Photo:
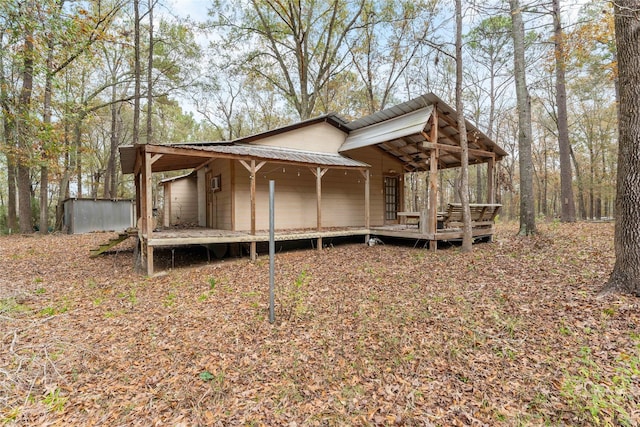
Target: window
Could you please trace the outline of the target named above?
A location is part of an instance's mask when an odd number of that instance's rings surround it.
[[[399,197],[398,184],[399,182],[398,177],[384,177],[385,205],[385,220],[397,220],[397,214],[399,202]]]
[[[221,175],[218,175],[211,178],[211,191],[216,192],[221,191]]]

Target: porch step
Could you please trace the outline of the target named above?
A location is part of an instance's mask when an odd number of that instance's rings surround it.
[[[126,240],[135,234],[128,231],[119,233],[117,237],[112,238],[107,242],[99,245],[99,247],[90,250],[90,257],[93,258],[98,256],[109,250],[120,243]]]

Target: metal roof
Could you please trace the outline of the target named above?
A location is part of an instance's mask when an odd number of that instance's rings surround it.
[[[376,145],[385,142],[412,135],[419,134],[423,131],[427,124],[433,110],[433,105],[428,106],[381,122],[376,122],[353,130],[346,139],[339,151],[341,152],[372,145]]]
[[[335,166],[348,167],[369,168],[368,164],[337,154],[314,152],[300,150],[288,149],[271,146],[264,146],[235,143],[231,145],[180,145],[180,147],[196,150],[200,150],[208,152],[229,154],[247,158],[254,158],[264,160],[284,161],[317,165],[324,166]]]
[[[247,160],[270,161],[278,163],[285,163],[312,166],[346,168],[370,168],[368,164],[350,158],[339,154],[312,152],[269,146],[263,146],[251,144],[227,143],[210,143],[170,144],[146,144],[147,149],[162,154],[152,165],[152,171],[156,172],[197,168],[202,166],[213,158],[227,158],[239,160]],[[124,174],[133,173],[135,169],[136,153],[140,146],[120,146],[121,166]]]
[[[438,112],[438,131],[439,157],[439,168],[459,167],[461,163],[460,135],[457,126],[457,112],[435,95],[430,93],[350,122],[346,126],[351,132],[339,151],[344,152],[367,146],[376,146],[404,162],[406,171],[428,171],[431,147],[427,137],[431,131],[431,116],[435,106]],[[488,157],[493,156],[499,160],[508,154],[466,119],[469,153],[469,164],[484,163]]]
[[[439,168],[459,167],[461,162],[460,136],[457,127],[457,112],[435,95],[430,93],[350,122],[336,114],[332,113],[247,137],[237,139],[231,142],[211,142],[159,145],[153,151],[162,155],[153,162],[153,171],[167,171],[200,167],[213,158],[221,157],[242,160],[254,160],[301,164],[311,166],[323,166],[347,168],[368,168],[367,164],[340,154],[368,146],[375,146],[403,162],[407,171],[425,171],[429,169],[430,150],[435,147],[439,149]],[[325,122],[345,132],[346,140],[336,154],[306,151],[259,145],[259,141],[264,138],[295,130],[321,122]],[[499,160],[507,155],[505,151],[467,120],[467,132],[469,148],[469,164],[486,163],[488,156]],[[126,146],[120,148],[121,162],[123,173],[134,173],[137,147]],[[438,139],[435,144],[427,139],[431,132],[431,117],[435,107],[438,113]],[[163,151],[161,147],[172,148]]]

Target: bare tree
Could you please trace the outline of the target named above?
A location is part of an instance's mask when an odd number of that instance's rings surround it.
[[[570,146],[569,136],[567,106],[566,82],[565,75],[565,42],[560,13],[560,0],[553,0],[554,40],[555,48],[556,70],[556,93],[557,115],[558,139],[560,162],[561,194],[561,221],[566,222],[576,222],[576,215],[573,190],[572,185],[572,176]]]
[[[640,296],[640,72],[640,0],[618,0],[615,4],[615,27],[618,63],[619,87],[619,138],[616,199],[615,253],[616,257],[615,265],[603,292],[625,292]]]
[[[463,233],[462,252],[472,252],[472,237],[471,216],[469,202],[469,177],[468,170],[469,152],[463,101],[462,92],[463,66],[462,59],[462,21],[461,0],[456,0],[456,104],[458,129],[460,136],[460,143],[462,148],[461,159],[461,176],[460,195],[463,211]]]
[[[533,164],[531,148],[532,142],[531,107],[531,101],[526,82],[525,52],[523,11],[518,0],[509,0],[512,22],[512,34],[514,42],[514,70],[516,90],[519,129],[518,134],[520,179],[520,235],[530,235],[536,233],[533,182]]]

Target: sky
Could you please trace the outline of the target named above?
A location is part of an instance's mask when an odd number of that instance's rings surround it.
[[[205,20],[207,17],[208,10],[212,2],[211,0],[169,0],[168,2],[169,6],[173,11],[175,13],[182,17],[189,17],[195,20]]]

